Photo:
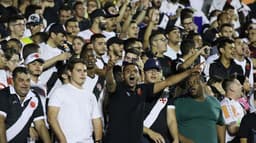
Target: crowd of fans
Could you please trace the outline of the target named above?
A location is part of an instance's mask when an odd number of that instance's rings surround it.
[[[256,143],[256,104],[254,79],[256,78],[256,0],[243,0],[0,0],[0,128],[0,142],[20,143],[45,142],[74,143],[185,143]]]

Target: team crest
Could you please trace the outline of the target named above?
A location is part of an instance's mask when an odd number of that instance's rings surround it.
[[[35,108],[36,104],[33,100],[32,102],[31,100],[30,105],[32,108]]]

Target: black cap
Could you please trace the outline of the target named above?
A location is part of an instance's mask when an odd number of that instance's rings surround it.
[[[63,33],[65,36],[67,33],[64,28],[64,26],[60,24],[54,24],[50,27],[49,32],[49,33],[53,32],[54,33]]]
[[[161,70],[161,66],[158,60],[154,59],[155,58],[150,58],[145,62],[144,67],[144,71],[151,70],[149,69],[154,69]]]
[[[107,43],[107,47],[111,46],[113,44],[123,44],[124,42],[124,41],[117,37],[113,37],[109,39],[108,39]]]
[[[90,15],[90,19],[93,20],[96,18],[101,16],[104,17],[106,16],[104,10],[102,9],[97,9],[93,11]]]
[[[109,11],[109,8],[112,7],[116,8],[115,4],[111,2],[106,2],[103,7],[103,8],[105,12],[105,17],[107,18],[118,17],[119,15],[119,13],[114,14]]]

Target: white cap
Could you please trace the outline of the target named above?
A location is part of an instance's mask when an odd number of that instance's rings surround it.
[[[39,53],[30,53],[32,54],[28,55],[24,62],[26,64],[28,64],[37,60],[38,61],[42,63],[44,63],[44,59],[42,59]]]

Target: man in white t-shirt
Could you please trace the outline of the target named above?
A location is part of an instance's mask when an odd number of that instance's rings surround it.
[[[47,93],[50,94],[50,88],[54,89],[56,86],[57,85],[61,85],[60,81],[56,79],[52,78],[54,73],[57,73],[57,69],[56,64],[58,62],[62,62],[68,60],[71,56],[71,54],[60,49],[59,47],[64,46],[64,43],[66,39],[66,31],[65,31],[63,26],[59,24],[53,24],[49,30],[49,37],[46,43],[42,43],[38,46],[40,46],[39,53],[40,53],[43,60],[45,60],[45,62],[43,66],[44,71],[40,76],[42,83],[47,85]],[[50,85],[48,81],[50,80],[53,79],[54,83]]]
[[[102,127],[101,118],[97,104],[96,99],[94,95],[83,88],[83,86],[87,73],[87,69],[85,65],[82,60],[78,59],[73,59],[75,60],[71,60],[67,67],[67,71],[69,78],[69,83],[62,86],[53,91],[49,101],[48,108],[48,119],[51,126],[59,142],[72,143],[97,143],[101,142],[102,136]],[[95,140],[93,140],[93,131],[94,133]]]
[[[242,86],[238,80],[236,79],[226,79],[228,80],[224,80],[222,84],[223,88],[224,89],[226,94],[224,99],[221,102],[221,107],[226,127],[227,125],[226,138],[226,142],[232,141],[235,137],[235,136],[238,132],[239,127],[242,119],[245,114],[245,112],[238,100],[242,95]]]

